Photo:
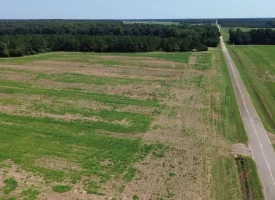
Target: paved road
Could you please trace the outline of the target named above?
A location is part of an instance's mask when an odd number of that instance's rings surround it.
[[[234,63],[225,45],[222,36],[220,39],[222,48],[227,64],[237,100],[244,126],[248,135],[249,143],[253,158],[255,160],[260,178],[262,183],[265,197],[266,200],[275,200],[275,153],[272,146],[267,134],[263,126],[253,105],[247,91],[245,87]]]

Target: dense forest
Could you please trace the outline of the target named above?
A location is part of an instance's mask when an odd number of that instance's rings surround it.
[[[257,28],[275,28],[275,18],[240,18],[238,19],[220,19],[218,20],[219,24],[223,27],[240,27]]]
[[[0,36],[7,35],[13,35],[48,34],[52,35],[57,34],[87,35],[111,35],[122,36],[126,35],[137,36],[147,36],[170,37],[177,37],[182,32],[184,32],[184,29],[191,29],[190,26],[185,25],[179,26],[171,25],[171,26],[155,24],[124,24],[123,22],[111,21],[97,21],[57,20],[0,20]]]
[[[253,29],[248,32],[243,31],[240,29],[238,29],[235,31],[232,29],[229,30],[230,38],[229,36],[229,41],[231,44],[240,45],[254,44],[259,45],[275,45],[275,30],[269,29]]]
[[[148,24],[125,24],[120,21],[100,21],[78,20],[0,20],[0,57],[32,55],[38,53],[53,51],[58,51],[109,52],[142,52],[157,51],[161,50],[170,52],[173,51],[191,51],[195,49],[198,51],[206,51],[210,47],[216,47],[219,43],[220,32],[216,26],[208,24],[202,25],[190,25],[186,24],[172,25]]]

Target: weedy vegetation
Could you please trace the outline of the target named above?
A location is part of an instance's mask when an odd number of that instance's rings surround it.
[[[100,199],[200,199],[242,199],[242,193],[238,175],[238,166],[230,154],[232,143],[246,142],[247,140],[225,63],[220,49],[211,49],[206,53],[166,53],[162,52],[140,53],[73,53],[68,52],[50,53],[26,57],[0,59],[0,152],[0,171],[4,181],[1,191],[3,198],[21,198],[25,199],[58,198],[69,195],[73,198]],[[9,177],[21,177],[17,181]]]

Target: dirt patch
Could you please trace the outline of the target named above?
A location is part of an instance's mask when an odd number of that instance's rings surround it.
[[[26,106],[22,105],[21,106],[5,105],[0,105],[0,112],[8,114],[24,113],[27,113],[28,112],[28,108],[27,110]]]
[[[72,122],[73,121],[80,120],[83,122],[96,122],[98,121],[110,123],[124,125],[122,126],[130,127],[132,124],[133,123],[127,120],[127,119],[111,121],[107,121],[100,117],[96,116],[86,117],[82,115],[78,114],[68,114],[70,113],[62,114],[53,114],[45,112],[37,112],[28,110],[26,107],[22,106],[23,107],[4,106],[0,106],[0,111],[7,114],[20,116],[37,117],[45,117]],[[12,125],[7,122],[5,124]]]
[[[199,186],[196,180],[196,165],[189,165],[194,162],[194,161],[192,152],[181,149],[174,149],[166,153],[163,158],[156,157],[151,154],[145,158],[142,162],[136,164],[135,167],[137,168],[138,172],[134,180],[126,186],[125,190],[122,195],[122,198],[127,199],[131,199],[135,193],[140,199],[159,199],[163,198],[180,199],[202,199],[198,191],[199,190]],[[186,168],[186,163],[189,163],[188,168]],[[190,185],[191,181],[193,183],[191,188]]]
[[[99,56],[99,58],[106,60],[123,60],[121,61],[130,60],[150,60],[153,58],[149,57],[140,57],[132,56],[134,57],[126,56],[122,56],[110,55],[107,55],[103,56]]]
[[[72,83],[58,82],[50,80],[36,80],[38,81],[33,81],[32,83],[40,88],[51,89],[73,89],[77,88],[88,91],[88,92],[101,93],[105,93],[111,95],[121,95],[136,99],[143,100],[151,99],[155,97],[155,94],[156,90],[160,90],[161,86],[157,83],[153,83],[149,85],[143,84],[129,84],[125,85],[121,84],[115,85],[98,85],[83,83]]]
[[[132,122],[131,122],[126,119],[124,119],[119,121],[117,120],[113,121],[114,124],[119,124],[123,126],[129,127],[133,125]]]
[[[11,160],[7,160],[3,162],[6,166],[7,167],[0,168],[0,187],[3,187],[4,185],[3,181],[6,179],[12,178],[13,177],[18,183],[18,187],[13,191],[12,191],[10,195],[15,196],[20,196],[23,189],[27,189],[30,188],[34,189],[39,186],[44,185],[44,180],[40,177],[29,172],[23,170],[16,164]],[[0,191],[0,196],[3,195],[2,191]]]
[[[166,115],[160,115],[155,119],[151,125],[151,131],[149,132],[144,134],[143,139],[148,142],[154,142],[164,143],[167,145],[175,147],[181,147],[187,145],[186,147],[188,148],[188,143],[182,136],[182,121],[179,119],[170,118]]]
[[[47,168],[62,171],[79,170],[81,170],[81,166],[80,166],[76,163],[67,161],[67,160],[57,157],[41,157],[35,161],[35,165],[42,168]]]
[[[258,74],[261,79],[261,81],[266,82],[275,82],[275,75],[272,74],[272,72],[271,74],[269,70],[265,70],[267,71],[261,72],[263,74]]]
[[[133,126],[133,122],[126,119],[118,120],[111,121],[105,120],[103,118],[96,116],[87,117],[80,114],[68,114],[70,113],[62,114],[54,114],[41,111],[40,112],[34,111],[32,111],[28,109],[24,106],[15,107],[13,106],[1,106],[0,104],[0,111],[7,114],[20,116],[37,117],[45,117],[50,118],[72,122],[73,121],[80,120],[83,122],[95,122],[99,121],[108,123],[117,124],[127,127]],[[13,125],[13,123],[5,122],[0,122],[0,124]]]
[[[275,144],[275,134],[270,132],[268,132],[268,136],[272,144]]]
[[[52,190],[52,185],[58,185],[61,183],[50,183],[50,184],[38,176],[20,169],[20,167],[10,160],[4,161],[5,167],[0,168],[0,187],[3,188],[4,184],[3,180],[8,179],[13,177],[18,183],[18,187],[10,193],[10,196],[14,196],[23,199],[22,195],[22,191],[28,189],[36,190],[40,192],[38,199],[47,200],[51,199],[52,200],[58,200],[63,199],[70,200],[81,199],[79,200],[95,199],[104,200],[107,198],[104,196],[100,196],[91,194],[87,194],[87,193],[84,189],[85,181],[89,181],[94,180],[92,181],[100,181],[92,177],[85,177],[78,183],[74,185],[72,191],[64,193],[57,193]],[[67,168],[78,170],[81,168],[75,164],[71,162],[65,161],[59,158],[57,159],[47,157],[45,158],[38,159],[39,165],[44,165],[40,167],[45,167],[53,169],[58,170],[66,171]],[[0,191],[0,195],[3,196],[2,190]],[[68,185],[72,185],[69,183],[62,183]],[[108,195],[112,198],[111,194]]]
[[[8,71],[10,72],[0,73],[0,79],[5,80],[14,81],[27,83],[35,77],[35,76],[31,74],[23,73],[12,72]]]
[[[240,144],[233,144],[233,154],[236,155],[247,156],[247,157],[251,156],[251,150],[248,148],[247,148],[245,144],[244,144],[238,143]]]
[[[104,65],[98,64],[85,64],[85,66],[78,67],[82,64],[80,63],[61,62],[53,61],[40,61],[32,64],[31,68],[38,70],[48,70],[45,72],[56,73],[75,73],[87,75],[93,75],[105,77],[122,77],[133,78],[140,77],[141,73],[145,71],[150,74],[150,70],[152,74],[155,70],[154,68],[143,68],[132,66],[125,65],[121,66],[111,67],[104,67]],[[169,72],[173,72],[177,73],[179,71],[172,71],[168,69],[160,69],[157,71],[161,71],[161,75],[167,71]],[[126,74],[127,72],[127,76],[125,76]],[[157,72],[157,74],[155,76],[159,74]],[[53,66],[55,67],[50,67]]]
[[[141,66],[155,67],[159,67],[164,68],[164,67],[169,69],[170,68],[182,68],[186,66],[186,64],[182,63],[175,62],[163,60],[145,60],[141,61],[138,61],[138,63],[135,63]]]
[[[92,199],[101,200],[106,200],[106,197],[102,196],[88,194],[84,191],[79,190],[75,189],[74,191],[60,194],[59,193],[49,192],[45,192],[39,195],[38,198],[40,200],[75,200],[85,200],[89,199],[94,200]]]
[[[72,121],[79,120],[92,122],[91,121],[97,122],[95,121],[102,121],[102,118],[96,116],[90,117],[85,117],[81,115],[73,114],[67,114],[69,113],[62,115],[53,114],[47,113],[34,113],[30,116],[39,116],[52,118],[57,119],[68,121]]]
[[[98,129],[97,131],[96,129],[96,133],[112,137],[116,138],[125,139],[139,139],[143,137],[144,133],[127,134],[124,133],[114,132],[103,130]]]
[[[115,61],[123,61],[123,63],[128,63],[135,66],[144,66],[163,67],[169,67],[173,68],[185,66],[187,64],[183,63],[175,62],[167,60],[154,58],[152,57],[134,57],[116,56],[100,56],[99,58],[106,60]],[[133,61],[134,59],[134,63]]]
[[[90,100],[73,100],[75,101],[69,100],[63,100],[65,101],[61,101],[60,103],[64,102],[77,108],[90,108],[88,109],[96,111],[105,110],[112,110],[113,108],[112,106],[104,103],[94,101]]]
[[[62,62],[54,61],[37,61],[32,63],[24,65],[9,65],[9,68],[17,70],[25,70],[31,72],[26,75],[21,75],[23,80],[30,79],[36,74],[30,74],[33,73],[58,74],[65,73],[77,74],[98,76],[101,77],[124,78],[130,79],[133,78],[138,78],[144,80],[164,80],[168,77],[171,79],[178,79],[179,70],[173,69],[168,69],[142,68],[135,66],[127,65],[112,67],[107,67],[103,65],[97,64],[85,64],[83,67],[83,63]],[[12,76],[11,78],[13,81],[14,79]]]
[[[148,115],[151,115],[155,109],[155,108],[143,106],[129,105],[125,106],[123,106],[117,109],[116,110],[116,111],[121,112],[127,112],[136,113]]]
[[[188,64],[190,66],[194,65],[195,63],[196,65],[197,56],[196,56],[193,54],[192,54],[189,59]]]

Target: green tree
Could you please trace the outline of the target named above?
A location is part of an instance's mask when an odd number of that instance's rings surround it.
[[[9,51],[7,47],[7,44],[0,41],[0,57],[8,57],[9,55]]]

